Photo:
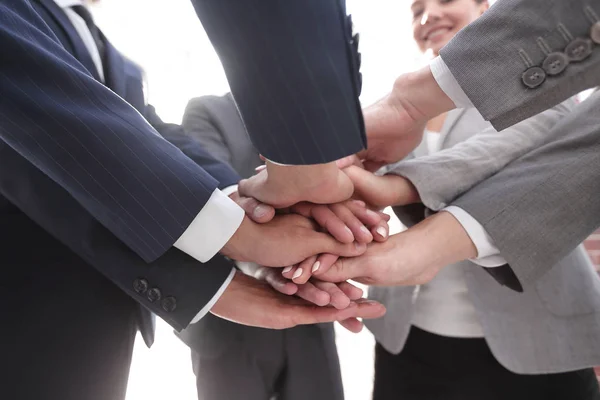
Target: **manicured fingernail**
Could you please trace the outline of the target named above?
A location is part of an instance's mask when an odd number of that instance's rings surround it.
[[[255,169],[256,172],[259,172],[265,169],[266,167],[266,165],[259,165],[261,166],[257,166]]]
[[[347,226],[345,226],[344,229],[346,231],[351,234],[352,234],[352,233],[351,229]]]
[[[293,275],[292,279],[295,279],[301,276],[303,272],[303,269],[302,268],[298,268]]]
[[[320,267],[320,261],[317,261],[313,264],[312,269],[312,273],[315,273]]]
[[[261,204],[261,205],[256,206],[253,213],[256,218],[260,218],[266,215],[269,211],[269,207],[266,206]]]
[[[284,268],[282,272],[282,274],[285,274],[291,271],[293,267],[294,266],[289,266],[285,268]]]
[[[378,227],[376,231],[382,238],[386,238],[387,236],[387,232],[385,228],[383,227]]]
[[[363,234],[366,234],[370,236],[371,234],[369,230],[364,226],[362,226],[361,225],[360,230]]]

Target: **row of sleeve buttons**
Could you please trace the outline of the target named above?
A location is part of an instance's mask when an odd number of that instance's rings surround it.
[[[161,290],[157,287],[149,288],[149,282],[144,278],[138,278],[134,280],[133,285],[134,291],[143,297],[145,295],[147,300],[151,303],[160,302],[162,309],[167,312],[172,312],[176,309],[177,305],[177,301],[175,297],[171,296],[167,296],[163,298]]]
[[[547,76],[555,76],[560,74],[566,69],[569,64],[583,61],[591,55],[593,50],[593,43],[600,44],[600,22],[596,22],[592,27],[590,33],[591,39],[581,37],[575,39],[568,44],[563,52],[553,52],[547,56],[543,62],[541,67],[537,66],[528,68],[522,75],[522,82],[529,88],[537,88],[545,81]]]

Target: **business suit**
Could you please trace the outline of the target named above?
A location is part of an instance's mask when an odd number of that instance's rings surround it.
[[[73,196],[57,184],[2,140],[0,147],[0,189],[1,193],[3,261],[12,267],[7,271],[2,300],[20,299],[18,306],[5,315],[3,325],[16,330],[2,332],[2,352],[7,368],[3,368],[3,387],[5,395],[16,398],[115,399],[124,397],[131,354],[135,333],[139,328],[148,345],[153,342],[153,321],[148,308],[180,327],[197,313],[196,307],[206,304],[229,274],[232,265],[223,258],[216,257],[211,261],[212,269],[209,274],[200,263],[176,249],[171,249],[152,263],[147,263],[125,245],[89,213]],[[143,114],[166,136],[181,146],[194,161],[206,167],[226,185],[234,184],[238,178],[231,169],[213,159],[184,135],[180,127],[162,123],[143,99],[140,69],[122,57],[107,41],[106,82],[116,93],[136,107],[137,111],[123,103],[142,123],[142,127],[148,126],[137,113]],[[59,54],[67,49],[76,56],[84,49],[79,38],[60,8],[51,1],[40,0],[33,3],[36,12],[23,2],[22,8],[2,9],[5,17],[14,11],[35,20],[40,14],[65,45],[61,48],[58,42],[51,42]],[[2,117],[14,124],[14,117],[20,115],[19,109],[7,114],[4,102]],[[5,123],[2,133],[10,136],[11,132]],[[74,64],[85,77],[83,64]],[[177,279],[176,274],[186,274],[187,280]],[[185,157],[178,150],[172,153],[179,158]],[[132,297],[145,304],[139,306]],[[180,305],[184,313],[175,312]],[[107,130],[111,129],[110,120],[106,125]]]
[[[501,286],[479,266],[467,260],[445,267],[430,284],[438,286],[458,275],[466,284],[465,293],[473,307],[473,316],[481,326],[485,339],[459,339],[433,334],[411,326],[415,305],[415,287],[370,288],[369,296],[387,305],[387,315],[376,321],[368,321],[367,325],[380,344],[377,351],[378,367],[386,371],[376,375],[376,399],[384,399],[394,385],[400,385],[403,390],[414,390],[414,399],[427,399],[438,390],[447,398],[510,398],[539,399],[556,398],[589,399],[599,397],[593,372],[588,368],[600,363],[600,347],[596,339],[600,330],[600,280],[581,245],[554,266],[552,271],[522,293]],[[426,141],[416,148],[411,159],[391,166],[389,173],[405,176],[415,185],[427,207],[436,211],[452,203],[455,197],[535,147],[554,140],[547,132],[576,108],[574,102],[568,101],[502,132],[497,132],[473,109],[450,111],[442,129],[442,152],[426,156]],[[440,369],[449,368],[446,379],[440,379],[437,386],[427,387],[426,381],[402,375],[408,383],[400,383],[400,371],[407,359],[416,357],[417,352],[423,358],[439,359],[441,353],[453,358],[454,369],[441,359],[436,365]],[[410,226],[424,216],[422,206],[418,215],[415,206],[394,208],[400,219]],[[537,235],[547,237],[545,226],[538,226]],[[392,382],[384,377],[394,372],[398,378]],[[413,364],[414,374],[427,372]],[[460,390],[453,386],[464,380]],[[515,374],[536,375],[530,378]],[[389,366],[397,364],[397,371]]]
[[[458,34],[441,52],[442,58],[475,107],[498,128],[503,128],[530,116],[580,91],[600,84],[598,69],[600,61],[598,38],[599,23],[595,20],[600,11],[597,4],[582,0],[553,2],[511,0],[499,2],[477,21]],[[597,193],[598,149],[596,139],[600,133],[598,116],[599,98],[595,94],[579,108],[568,115],[548,133],[559,139],[528,154],[457,199],[454,203],[476,218],[492,237],[523,288],[534,285],[579,243],[600,225],[600,204],[593,194]],[[559,75],[543,69],[547,56],[540,46],[538,38],[542,38],[551,51],[569,56]],[[537,236],[538,226],[545,226],[549,234],[544,237]],[[516,26],[511,22],[517,14],[525,23]],[[539,79],[534,86],[530,80],[536,72]],[[493,36],[494,48],[488,46]]]
[[[281,400],[305,399],[322,400],[344,399],[333,324],[301,326],[279,331],[239,325],[208,315],[200,321],[181,332],[179,336],[191,347],[193,368],[195,372],[199,399],[220,400],[266,400],[274,397]],[[223,96],[204,96],[190,100],[184,114],[182,124],[187,134],[217,159],[233,167],[240,176],[249,177],[255,173],[255,168],[262,163],[247,134],[232,97],[229,93]]]

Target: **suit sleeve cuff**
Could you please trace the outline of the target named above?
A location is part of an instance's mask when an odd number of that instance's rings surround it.
[[[440,56],[436,56],[430,63],[429,66],[434,78],[439,86],[444,92],[454,103],[457,108],[470,108],[474,107],[472,103],[461,87],[458,82],[452,74],[450,70]]]
[[[470,261],[484,267],[490,268],[497,267],[504,265],[506,261],[501,255],[493,240],[482,225],[468,213],[461,208],[454,206],[448,206],[442,210],[448,212],[455,217],[465,230],[476,248],[478,254],[477,258]]]
[[[192,320],[189,325],[196,323],[206,315],[212,308],[220,298],[227,288],[231,282],[237,270],[233,267],[229,275],[222,285],[212,298],[200,311]]]
[[[244,210],[220,190],[216,189],[212,194],[208,201],[186,230],[175,243],[174,246],[194,258],[203,263],[207,262],[221,250],[237,230],[243,221],[245,214]]]

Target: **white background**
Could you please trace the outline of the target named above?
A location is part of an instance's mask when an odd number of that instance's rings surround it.
[[[188,100],[193,97],[209,94],[222,94],[228,91],[228,85],[219,61],[196,16],[189,0],[103,0],[93,8],[97,23],[117,48],[145,69],[149,81],[148,94],[150,103],[156,107],[159,114],[165,121],[179,123]],[[347,7],[360,34],[360,49],[362,56],[363,91],[361,100],[364,105],[370,104],[388,92],[398,74],[423,64],[426,60],[418,53],[412,40],[410,26],[410,0],[347,0]],[[191,369],[189,351],[172,333],[171,327],[158,320],[156,343],[149,351],[138,336],[136,343],[127,400],[196,400],[195,381]],[[366,330],[357,336],[338,329],[338,345],[347,400],[367,400],[371,396],[373,369],[373,338]]]

